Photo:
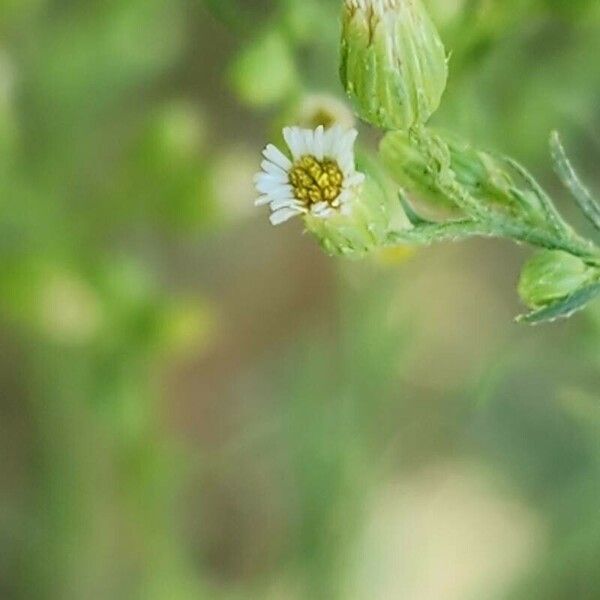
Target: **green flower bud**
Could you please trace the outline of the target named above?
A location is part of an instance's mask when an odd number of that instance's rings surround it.
[[[381,128],[405,130],[418,123],[425,123],[439,106],[447,81],[448,72],[445,51],[438,33],[420,0],[344,0],[343,31],[341,49],[341,76],[342,82],[360,117],[364,120]]]
[[[576,256],[560,251],[542,251],[534,256],[524,267],[518,287],[519,294],[524,303],[531,308],[538,309],[568,297],[579,289],[600,280],[600,270],[590,266]]]
[[[479,205],[508,215],[520,214],[524,217],[533,217],[540,212],[539,201],[534,191],[523,182],[510,164],[504,160],[474,148],[461,140],[451,137],[442,137],[425,128],[416,128],[407,132],[398,131],[387,133],[380,145],[380,154],[393,179],[408,191],[422,204],[433,209],[444,208],[448,209],[457,208],[448,195],[448,189],[458,189]]]

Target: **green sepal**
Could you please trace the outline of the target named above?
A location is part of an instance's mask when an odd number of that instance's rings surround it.
[[[532,325],[551,322],[568,318],[587,307],[592,301],[597,300],[600,296],[600,282],[582,288],[565,298],[533,312],[521,316],[517,318],[518,322],[526,323]]]
[[[397,195],[395,187],[377,161],[368,154],[359,154],[357,162],[358,170],[365,174],[365,183],[352,201],[352,212],[346,215],[340,213],[323,220],[310,214],[304,218],[306,229],[316,236],[320,244],[328,254],[356,258],[360,258],[374,250],[383,247],[391,230],[404,230],[411,226]]]

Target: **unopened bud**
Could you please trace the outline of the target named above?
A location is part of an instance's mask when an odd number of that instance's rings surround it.
[[[524,303],[531,308],[540,308],[566,298],[583,287],[592,283],[600,278],[600,271],[586,264],[582,259],[561,251],[542,251],[534,256],[524,267],[519,284],[519,294]]]
[[[447,81],[447,62],[444,47],[436,29],[420,0],[344,0],[341,63],[341,77],[347,93],[360,117],[364,120],[380,128],[405,130],[416,124],[424,124],[439,106]]]

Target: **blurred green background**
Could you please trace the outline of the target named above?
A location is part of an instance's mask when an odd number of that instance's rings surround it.
[[[0,8],[0,599],[247,600],[583,600],[600,598],[600,306],[560,325],[531,329],[511,322],[519,309],[514,288],[526,250],[500,241],[477,241],[410,252],[406,248],[357,263],[327,258],[297,223],[273,229],[264,211],[253,208],[252,174],[258,169],[261,148],[284,123],[318,122],[328,112],[344,115],[337,69],[339,0],[2,0]],[[451,57],[451,81],[435,123],[492,150],[513,154],[538,175],[572,218],[576,218],[552,174],[546,143],[551,128],[560,129],[591,187],[600,191],[600,3],[596,0],[428,0]],[[361,139],[376,140],[363,126]]]

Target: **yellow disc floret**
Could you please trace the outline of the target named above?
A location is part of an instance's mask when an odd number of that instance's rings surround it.
[[[320,160],[311,155],[305,155],[295,162],[289,173],[289,181],[293,188],[296,198],[308,207],[321,202],[325,202],[336,209],[340,205],[339,200],[344,179],[343,173],[336,162],[328,158]]]

